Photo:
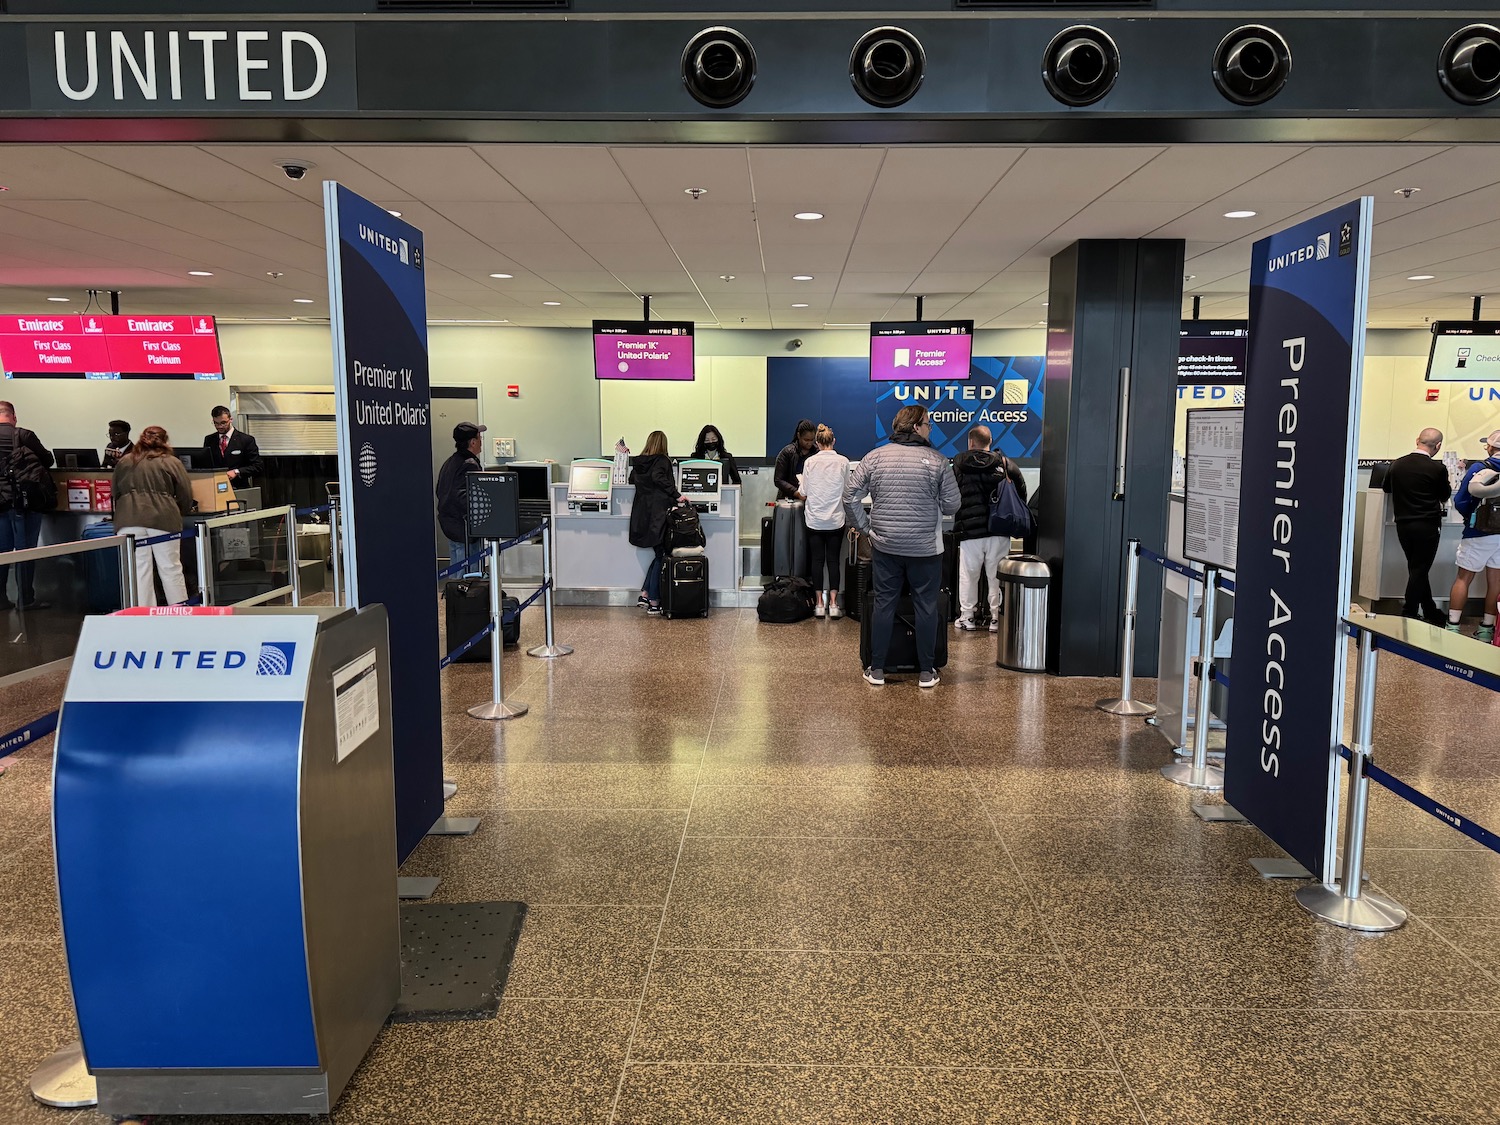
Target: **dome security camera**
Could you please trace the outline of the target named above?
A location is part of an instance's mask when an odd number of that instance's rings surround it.
[[[788,350],[798,350],[803,346],[803,342],[801,338],[794,338],[788,341],[787,346]]]
[[[280,168],[286,178],[294,182],[303,180],[307,174],[315,165],[307,161],[291,159],[275,161],[276,166]]]

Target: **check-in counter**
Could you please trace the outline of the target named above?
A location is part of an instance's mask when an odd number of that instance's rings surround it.
[[[567,501],[567,482],[552,484],[552,512],[555,530],[554,559],[555,598],[560,604],[591,605],[633,605],[643,585],[645,573],[652,557],[650,550],[633,547],[629,541],[629,524],[634,495],[634,487],[615,487],[608,512],[570,512]],[[737,485],[722,488],[718,512],[700,512],[709,563],[710,598],[713,605],[736,604],[742,576],[740,541],[741,489]]]
[[[1408,573],[1405,557],[1398,540],[1390,496],[1381,490],[1367,488],[1359,494],[1357,592],[1359,597],[1372,603],[1404,600]],[[1435,562],[1429,575],[1435,601],[1443,607],[1447,606],[1449,592],[1457,570],[1455,556],[1464,529],[1461,517],[1450,507],[1441,527],[1441,536]],[[1480,573],[1470,587],[1470,600],[1483,599],[1486,590],[1485,575]]]

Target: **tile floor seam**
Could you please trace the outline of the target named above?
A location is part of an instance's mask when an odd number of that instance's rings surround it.
[[[1461,958],[1493,983],[1500,983],[1500,975],[1460,948],[1443,933],[1430,923],[1425,916],[1409,911],[1409,921],[1418,923]]]
[[[1112,1070],[1100,1068],[1056,1067],[1008,1067],[947,1064],[860,1063],[798,1063],[763,1061],[636,1061],[627,1062],[626,1067],[662,1069],[675,1068],[820,1070],[867,1070],[933,1072],[1068,1074],[1115,1074]]]
[[[946,735],[950,748],[958,758],[970,782],[971,789],[980,802],[981,808],[990,825],[994,837],[1006,856],[1036,917],[1037,923],[1057,958],[1066,966],[1067,962],[1051,926],[1040,909],[1039,901],[1032,887],[1032,880],[1020,866],[1003,836],[992,812],[984,801],[970,767],[964,758],[951,732]],[[1075,973],[1066,973],[1065,977],[1087,1013],[1102,1046],[1143,1125],[1150,1125],[1150,1121],[1114,1049],[1114,1044],[1106,1033],[1097,1011]]]
[[[725,691],[731,666],[727,661],[722,669],[719,688],[699,752],[698,766],[694,781],[694,790],[683,826],[651,948],[646,961],[646,968],[622,1059],[620,1072],[606,1125],[615,1125],[630,1065],[630,1057],[641,1020],[661,939],[671,902],[671,897],[682,856],[689,838],[688,831],[691,822],[692,810],[701,781],[706,754],[714,733],[714,723]],[[744,620],[742,615],[736,623],[736,633],[744,628]]]

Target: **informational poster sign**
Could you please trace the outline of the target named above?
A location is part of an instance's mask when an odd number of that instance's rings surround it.
[[[1320,880],[1332,877],[1346,660],[1341,618],[1349,607],[1360,374],[1363,366],[1373,199],[1366,197],[1255,243],[1251,270],[1250,339],[1243,441],[1233,658],[1235,673],[1227,719],[1225,799]]]
[[[1187,412],[1184,539],[1183,554],[1186,559],[1223,570],[1235,571],[1240,509],[1239,505],[1244,417],[1244,409],[1206,409]]]
[[[324,185],[333,344],[346,581],[351,605],[385,604],[389,621],[398,862],[406,858],[442,813],[442,727],[438,663],[439,631],[431,525],[434,500],[430,431],[431,415],[422,232],[331,180]]]

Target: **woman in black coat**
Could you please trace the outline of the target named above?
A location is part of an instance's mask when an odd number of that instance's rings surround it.
[[[699,460],[714,460],[722,462],[726,484],[741,485],[740,475],[733,455],[726,449],[722,435],[714,425],[705,425],[699,433],[692,457]]]
[[[666,554],[665,537],[668,514],[674,505],[686,502],[678,490],[669,454],[666,435],[658,430],[649,435],[643,453],[634,459],[633,479],[635,490],[628,537],[633,546],[654,551],[638,602],[651,615],[661,615],[660,594],[661,576]]]

